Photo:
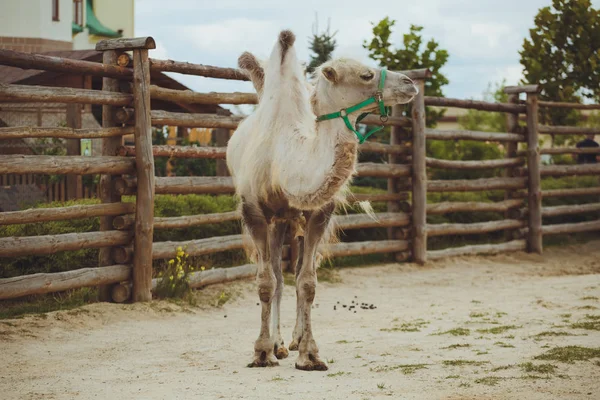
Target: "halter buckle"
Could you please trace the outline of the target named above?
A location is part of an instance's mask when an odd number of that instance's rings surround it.
[[[348,114],[347,113],[346,109],[342,109],[341,111],[340,109],[340,117],[347,117]]]
[[[382,123],[386,123],[388,120],[388,116],[386,115],[380,115],[380,120]]]
[[[383,102],[383,92],[380,90],[379,90],[375,93],[374,97],[377,102]]]

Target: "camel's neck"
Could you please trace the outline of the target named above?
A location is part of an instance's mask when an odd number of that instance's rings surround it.
[[[343,120],[340,118],[331,120],[317,122],[315,134],[310,142],[296,143],[300,147],[307,147],[300,152],[308,151],[305,160],[310,160],[311,170],[310,176],[291,180],[298,183],[298,190],[291,190],[296,193],[290,203],[295,207],[306,209],[319,208],[339,197],[348,183],[355,170],[358,146],[358,142],[353,132],[347,129]],[[311,102],[312,109],[315,115],[321,115],[322,110],[329,111],[336,105],[326,105],[328,99],[322,99],[313,95]],[[350,122],[355,123],[357,117],[353,117]],[[303,160],[302,165],[306,165]]]

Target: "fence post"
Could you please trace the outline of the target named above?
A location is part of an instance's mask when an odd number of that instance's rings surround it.
[[[111,54],[110,58],[111,64],[117,64],[118,57],[116,51],[124,51],[133,50],[133,105],[135,109],[135,152],[137,183],[134,248],[133,263],[133,279],[132,302],[151,300],[152,274],[152,252],[154,205],[154,186],[155,182],[154,171],[154,163],[152,151],[151,111],[150,94],[150,67],[147,50],[156,48],[154,39],[150,37],[141,38],[103,40],[96,43],[96,49]],[[109,251],[108,257],[112,258]],[[112,154],[116,154],[116,149]]]
[[[427,189],[426,158],[425,115],[424,92],[425,88],[423,79],[414,81],[418,87],[419,92],[413,101],[411,114],[412,120],[412,223],[413,227],[412,250],[414,261],[420,264],[426,263],[427,257],[426,207],[427,203]]]
[[[113,176],[109,175],[101,175],[99,185],[99,196],[102,203],[112,203],[121,201],[121,196],[116,193],[113,188]],[[122,137],[102,138],[102,156],[114,156],[122,143]],[[102,124],[103,128],[115,127],[117,125],[114,118],[115,106],[105,105],[102,108]],[[103,248],[99,250],[99,267],[114,265],[111,248]],[[113,92],[119,91],[119,83],[117,79],[103,77],[103,90]],[[118,56],[116,50],[107,50],[103,52],[103,64],[108,65],[116,65]],[[110,286],[100,286],[98,289],[98,299],[101,301],[111,301],[111,290]],[[105,216],[100,218],[100,231],[113,230],[113,216]]]
[[[506,114],[506,131],[509,133],[519,133],[519,125],[518,121],[519,117],[519,113],[509,113]],[[518,142],[508,142],[506,145],[506,149],[505,158],[517,158]],[[514,104],[518,104],[519,97],[518,94],[510,94],[507,99],[508,103]],[[514,177],[515,167],[506,167],[504,174],[505,177]],[[515,191],[506,189],[504,199],[506,200],[513,199]],[[513,240],[513,230],[507,230],[505,233],[505,240]],[[505,212],[504,217],[508,219],[512,214],[510,210]]]
[[[80,199],[83,193],[82,188],[82,179],[81,175],[66,175],[67,195],[67,200]],[[82,126],[82,106],[79,104],[67,104],[66,113],[66,122],[68,127],[76,129],[80,129]],[[77,156],[81,155],[80,139],[66,139],[67,155],[73,155]]]
[[[152,300],[152,254],[155,187],[154,164],[152,149],[151,111],[150,92],[150,66],[148,56],[148,47],[133,49],[134,80],[133,84],[134,107],[136,111],[135,128],[135,135],[137,183],[133,274],[133,290],[132,297],[134,302]]]
[[[529,229],[528,236],[528,250],[542,255],[542,227],[541,204],[541,188],[540,165],[540,157],[538,131],[538,88],[536,84],[534,89],[527,92],[526,106],[527,108],[527,158],[528,180],[528,225]]]

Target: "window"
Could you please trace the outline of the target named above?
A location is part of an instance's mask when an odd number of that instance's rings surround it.
[[[51,0],[52,2],[52,20],[55,21],[59,21],[59,0]]]
[[[73,0],[73,20],[77,25],[82,26],[83,26],[83,9],[82,0]]]

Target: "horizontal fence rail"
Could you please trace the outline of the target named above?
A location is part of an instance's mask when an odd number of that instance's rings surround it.
[[[133,127],[100,128],[86,129],[78,129],[62,127],[51,128],[39,127],[2,127],[0,130],[0,139],[48,138],[81,139],[118,137],[133,134],[134,130]]]
[[[25,155],[5,155],[0,158],[0,174],[100,174],[104,173],[116,175],[133,173],[135,166],[135,160],[121,157],[105,156],[45,156],[37,155],[33,156]]]
[[[0,83],[0,101],[9,102],[38,102],[45,103],[50,102],[84,104],[94,104],[120,106],[128,106],[133,101],[133,97],[129,94],[117,93],[110,93],[96,90],[50,87],[9,84],[4,84]]]

